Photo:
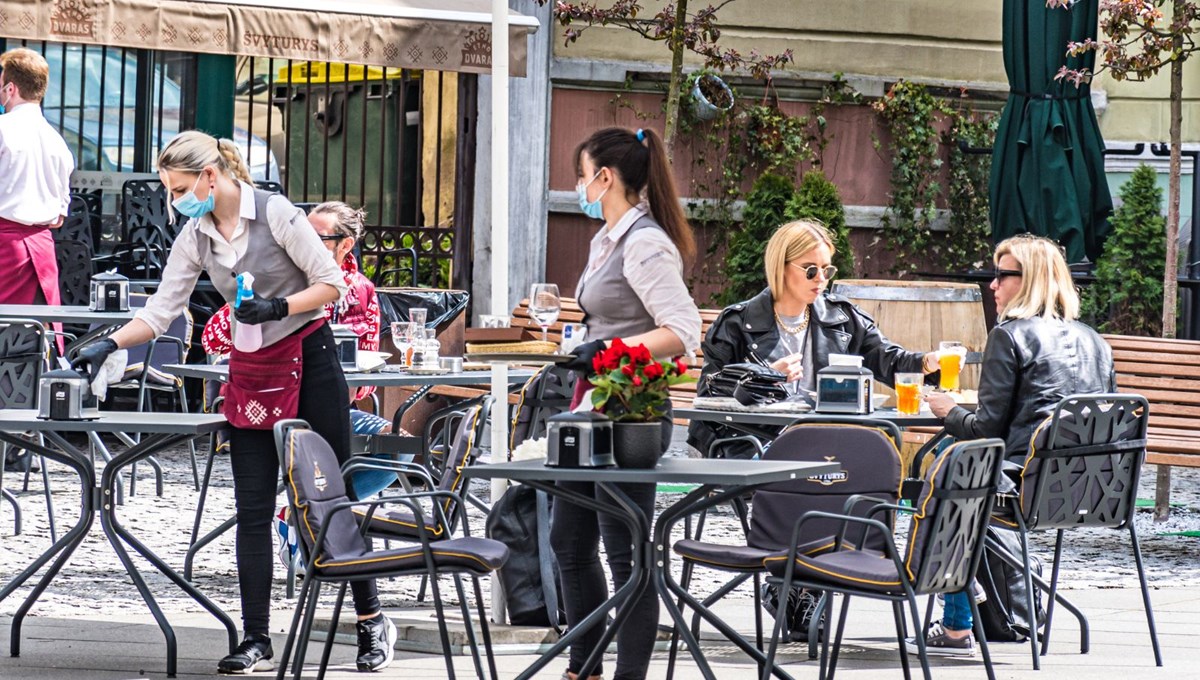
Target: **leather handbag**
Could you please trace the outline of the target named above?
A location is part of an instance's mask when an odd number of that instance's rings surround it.
[[[769,367],[753,363],[735,363],[724,366],[710,378],[708,388],[709,396],[717,396],[732,397],[745,406],[773,403],[787,398],[788,394],[783,387],[786,378],[784,374]]]

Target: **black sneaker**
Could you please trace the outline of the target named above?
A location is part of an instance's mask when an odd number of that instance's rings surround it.
[[[931,656],[964,656],[971,657],[975,656],[975,649],[973,635],[969,633],[963,638],[952,638],[946,632],[941,623],[935,623],[930,629],[925,641],[926,653]],[[905,644],[908,654],[919,655],[919,650],[915,638],[907,638]]]
[[[269,671],[275,669],[272,662],[273,652],[270,635],[247,635],[233,653],[220,660],[218,666],[218,672],[222,674],[248,674],[257,671]]]
[[[359,671],[380,671],[387,667],[393,661],[396,630],[393,622],[382,613],[373,618],[358,622],[356,626],[358,641],[358,648],[357,667]]]
[[[817,611],[821,593],[801,589],[795,599],[794,609],[789,601],[789,608],[791,615],[789,622],[790,635],[792,642],[805,642],[808,638],[808,633],[812,618]],[[822,611],[821,620],[818,626],[818,640],[822,639],[824,628],[824,612]]]

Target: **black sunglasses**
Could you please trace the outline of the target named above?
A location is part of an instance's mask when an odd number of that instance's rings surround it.
[[[830,280],[836,275],[838,268],[832,265],[821,267],[814,265],[803,266],[795,264],[789,263],[789,265],[797,268],[805,272],[805,275],[808,280],[812,280],[816,278],[819,271],[824,274],[825,279]]]
[[[320,240],[325,241],[339,241],[347,237],[346,235],[338,234],[331,234],[327,235],[319,235]]]
[[[998,281],[1002,281],[1005,277],[1014,276],[1018,277],[1022,276],[1022,271],[1018,270],[1004,269],[997,269],[994,273],[994,280]]]

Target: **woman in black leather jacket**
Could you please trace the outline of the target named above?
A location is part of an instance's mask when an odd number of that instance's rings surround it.
[[[988,337],[980,379],[978,407],[973,413],[959,406],[947,395],[933,392],[925,397],[934,415],[944,419],[945,430],[956,439],[1004,438],[1008,457],[1023,464],[1036,427],[1050,417],[1056,404],[1069,395],[1115,391],[1115,374],[1111,348],[1094,330],[1077,321],[1080,303],[1060,246],[1048,239],[1023,235],[999,243],[994,257],[995,275],[990,287],[994,293],[998,320]],[[972,617],[966,592],[946,594],[944,618],[927,633],[926,646],[929,654],[973,656]],[[905,643],[910,653],[917,654],[915,640]],[[1001,532],[997,538],[1010,545],[1009,532]]]
[[[711,378],[727,364],[749,362],[768,365],[788,376],[787,390],[793,394],[809,396],[815,388],[816,372],[828,365],[830,354],[859,354],[878,380],[891,385],[897,372],[923,372],[930,375],[938,368],[937,352],[910,352],[886,339],[871,318],[847,299],[824,290],[837,271],[830,263],[835,249],[828,231],[819,222],[803,220],[782,225],[769,240],[763,257],[769,288],[749,300],[726,307],[707,333],[702,346],[704,364],[697,388],[697,396],[717,396],[710,392]],[[692,421],[687,441],[704,455],[747,458],[756,450],[746,442],[731,443],[712,452],[713,441],[740,433],[720,424]]]

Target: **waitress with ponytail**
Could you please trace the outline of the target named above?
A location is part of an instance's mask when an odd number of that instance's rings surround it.
[[[248,673],[272,668],[273,652],[269,630],[273,562],[272,527],[280,470],[271,428],[278,419],[301,417],[330,444],[341,463],[349,458],[349,408],[331,408],[328,396],[348,392],[323,307],[340,299],[347,290],[343,275],[303,213],[282,196],[256,190],[235,143],[190,130],[173,138],[162,151],[157,162],[160,178],[179,212],[189,218],[173,245],[158,290],[127,325],[79,350],[74,365],[90,367],[93,380],[109,354],[159,337],[183,311],[200,274],[207,271],[217,289],[229,303],[237,297],[236,275],[249,272],[254,278],[254,297],[241,301],[234,314],[234,342],[245,325],[259,325],[263,345],[255,352],[232,352],[225,413],[233,428],[230,436],[237,519],[236,549],[244,634],[243,642],[217,665],[220,673]],[[374,581],[351,583],[358,620],[358,670],[379,671],[392,661],[395,626],[382,614]]]
[[[594,133],[577,148],[575,155],[579,204],[585,215],[605,222],[590,243],[588,264],[575,290],[590,335],[596,339],[577,348],[569,367],[587,378],[592,374],[592,358],[618,337],[632,347],[643,343],[657,359],[693,352],[700,344],[701,317],[684,281],[684,261],[690,261],[696,251],[692,231],[684,215],[661,138],[654,131],[607,128]],[[568,626],[574,626],[608,599],[604,573],[597,553],[602,538],[616,589],[631,578],[634,545],[628,528],[616,519],[564,502],[554,504],[551,542],[559,564]],[[656,636],[660,607],[654,588],[646,588],[616,636],[618,651],[614,680],[645,679]],[[572,647],[564,680],[575,680],[605,631],[596,625]],[[649,518],[654,516],[655,484],[620,484],[620,488]],[[560,486],[607,503],[615,502],[591,483],[560,482]],[[580,401],[587,382],[579,380],[575,401]],[[589,678],[599,678],[603,668],[596,666]]]

